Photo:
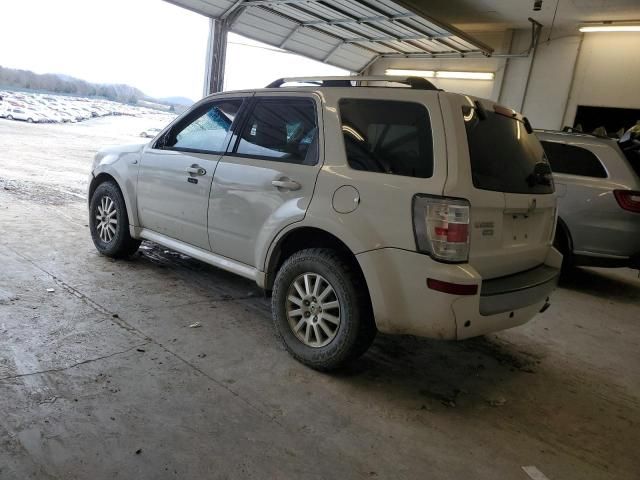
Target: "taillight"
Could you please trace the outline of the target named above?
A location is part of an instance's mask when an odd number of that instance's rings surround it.
[[[616,199],[620,207],[631,212],[640,213],[640,191],[620,190],[614,190],[613,192]]]
[[[468,261],[469,245],[470,204],[467,200],[450,198],[434,197],[423,195],[415,195],[413,203],[413,223],[417,249],[422,252],[427,253],[437,260],[449,262],[464,262]]]

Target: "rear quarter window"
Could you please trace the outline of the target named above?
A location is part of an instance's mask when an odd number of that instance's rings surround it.
[[[431,126],[427,109],[421,104],[410,102],[383,100],[353,99],[342,99],[339,103],[341,123],[346,156],[349,166],[354,169],[380,173],[422,178],[430,178],[433,174],[433,146]]]
[[[553,172],[581,176],[597,178],[607,178],[607,172],[600,161],[595,154],[584,148],[559,142],[541,141],[548,158]]]

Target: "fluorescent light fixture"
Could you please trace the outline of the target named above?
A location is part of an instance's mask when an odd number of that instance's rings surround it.
[[[431,70],[417,70],[395,69],[386,69],[386,75],[409,76],[415,76],[419,77],[432,78],[435,76],[436,72]]]
[[[493,80],[496,75],[492,72],[480,72],[458,71],[441,71],[419,70],[397,69],[387,69],[385,73],[388,75],[409,76],[413,76],[429,78],[462,79],[467,80]]]
[[[448,71],[436,71],[436,78],[460,79],[479,80],[493,80],[496,75],[492,72],[480,72]]]
[[[605,23],[584,24],[579,26],[579,31],[584,33],[601,32],[640,32],[640,22],[636,23],[621,23],[603,22]]]

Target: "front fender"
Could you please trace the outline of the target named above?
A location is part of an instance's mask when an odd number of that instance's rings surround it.
[[[127,146],[112,147],[100,150],[95,156],[92,171],[92,176],[90,184],[90,193],[95,189],[95,180],[101,175],[107,175],[113,178],[118,185],[123,195],[129,219],[129,225],[135,227],[139,226],[137,206],[137,194],[136,190],[137,182],[137,177],[140,160],[144,145],[125,145]]]

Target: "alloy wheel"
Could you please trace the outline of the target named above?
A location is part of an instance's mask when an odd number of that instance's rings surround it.
[[[307,272],[294,279],[288,290],[286,312],[291,330],[300,341],[308,346],[316,348],[326,346],[335,338],[339,328],[341,320],[340,302],[332,285],[322,276],[316,273]]]
[[[116,235],[117,229],[117,212],[115,204],[111,198],[105,195],[100,200],[100,202],[97,207],[96,218],[97,222],[96,229],[101,240],[106,243],[110,243]]]

